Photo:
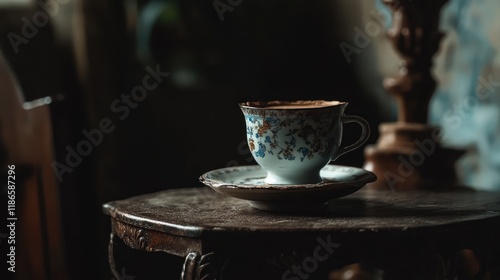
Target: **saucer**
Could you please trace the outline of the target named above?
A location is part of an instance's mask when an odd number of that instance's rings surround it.
[[[323,179],[321,183],[311,184],[291,185],[269,184],[263,182],[268,173],[258,165],[250,165],[248,166],[238,166],[218,169],[202,174],[199,179],[202,183],[208,186],[219,193],[247,201],[254,208],[267,211],[298,211],[315,210],[323,208],[330,200],[346,196],[355,192],[367,184],[376,180],[377,178],[375,174],[364,169],[355,167],[335,165],[328,165],[322,169],[320,174]]]

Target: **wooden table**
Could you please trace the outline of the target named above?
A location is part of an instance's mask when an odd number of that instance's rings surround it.
[[[292,280],[317,279],[497,279],[500,263],[498,255],[500,242],[500,193],[472,191],[440,192],[421,191],[399,192],[368,190],[363,189],[351,195],[331,201],[326,210],[300,214],[265,212],[251,208],[247,202],[221,195],[208,188],[182,188],[147,194],[103,204],[103,212],[111,218],[111,236],[109,248],[109,259],[111,268],[116,279],[123,279],[124,268],[139,265],[122,262],[123,253],[116,254],[118,244],[126,244],[136,252],[163,252],[180,258],[179,273],[182,279],[288,279]],[[356,275],[368,275],[363,278],[351,278]],[[130,273],[137,279],[147,279]],[[140,269],[126,269],[138,273]],[[173,279],[164,275],[161,279]],[[122,268],[116,266],[119,261]]]

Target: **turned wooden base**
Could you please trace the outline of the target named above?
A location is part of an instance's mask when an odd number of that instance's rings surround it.
[[[443,147],[440,142],[441,134],[439,127],[415,123],[396,123],[383,123],[379,126],[380,136],[378,142],[365,148],[365,164],[364,168],[375,173],[378,178],[375,182],[369,183],[366,188],[385,190],[409,190],[424,189],[441,190],[453,188],[459,188],[455,168],[455,162],[465,151]]]

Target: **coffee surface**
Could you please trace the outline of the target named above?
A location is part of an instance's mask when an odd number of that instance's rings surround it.
[[[321,108],[329,106],[332,106],[328,104],[320,104],[316,105],[312,104],[308,105],[295,105],[291,104],[293,105],[276,105],[262,106],[262,108],[273,109],[300,109],[317,108]]]
[[[344,102],[337,101],[315,100],[301,100],[299,101],[280,101],[258,102],[248,102],[243,105],[245,106],[269,109],[308,109],[321,108],[343,104]]]

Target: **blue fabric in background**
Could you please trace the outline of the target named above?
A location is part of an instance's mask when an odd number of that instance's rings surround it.
[[[500,52],[500,20],[498,16],[500,9],[500,1],[494,0],[452,0],[442,9],[441,26],[446,35],[442,45],[442,49],[438,55],[434,72],[439,84],[430,106],[430,122],[439,125],[443,128],[443,141],[445,145],[466,149],[466,154],[456,163],[461,182],[466,185],[477,189],[492,190],[500,190]]]

